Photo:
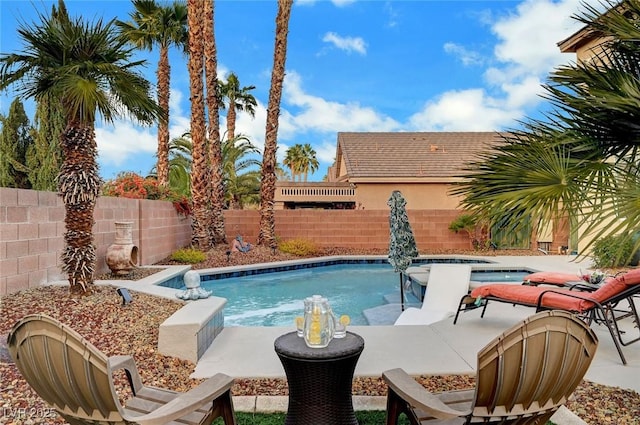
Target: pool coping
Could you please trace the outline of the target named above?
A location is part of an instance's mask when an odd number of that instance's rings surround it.
[[[146,269],[152,268],[165,269],[159,272],[138,280],[111,279],[97,280],[95,284],[117,286],[153,295],[174,299],[180,301],[176,296],[181,290],[162,286],[158,284],[191,270],[196,271],[200,274],[217,275],[261,269],[277,268],[302,265],[311,263],[315,264],[339,261],[351,261],[368,260],[385,261],[389,257],[385,255],[336,255],[331,256],[305,258],[273,262],[226,266],[202,269],[194,269],[189,265],[152,265],[139,267]],[[463,255],[450,255],[441,254],[437,255],[420,255],[417,260],[449,258],[463,259],[473,261],[481,261],[485,263],[473,263],[474,267],[479,266],[489,267],[500,262],[487,257]],[[48,283],[51,284],[66,284],[66,281]]]

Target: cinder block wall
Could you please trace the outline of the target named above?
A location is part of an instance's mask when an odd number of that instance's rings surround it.
[[[0,188],[0,296],[48,282],[67,279],[60,269],[60,257],[64,244],[64,206],[56,193],[4,188]],[[109,271],[105,260],[107,247],[115,241],[115,221],[133,221],[133,242],[138,248],[139,265],[151,265],[170,255],[175,249],[189,245],[191,238],[191,220],[178,215],[170,202],[104,197],[99,197],[95,211],[94,235],[97,252],[97,272],[102,273]],[[275,210],[277,236],[282,240],[301,238],[310,240],[324,247],[347,247],[369,249],[374,248],[387,249],[389,240],[389,210],[312,210]],[[448,225],[460,212],[456,210],[409,210],[408,215],[420,252],[441,249],[468,249],[470,245],[467,235],[449,232]],[[225,225],[229,242],[236,234],[242,234],[250,243],[257,240],[259,229],[259,212],[254,210],[225,210]]]
[[[60,258],[64,245],[64,207],[61,199],[53,192],[0,188],[0,295],[40,285],[47,282],[67,279],[60,267]],[[177,214],[171,202],[139,200],[123,198],[100,197],[95,208],[94,240],[97,256],[97,273],[103,273],[109,270],[105,260],[107,248],[115,241],[115,221],[133,221],[132,242],[139,248],[138,259],[140,265],[152,264],[168,256],[176,249],[189,244],[191,236],[191,220]]]
[[[388,248],[389,240],[389,210],[322,210],[301,209],[297,210],[275,210],[276,226],[276,234],[282,240],[301,238],[308,239],[323,247],[348,247],[370,249],[376,248],[383,249]],[[408,210],[407,214],[419,249],[424,250],[453,249],[468,250],[470,246],[469,238],[464,233],[456,234],[447,229],[449,225],[461,212],[457,210]],[[251,242],[256,242],[259,230],[259,211],[231,210],[225,213],[225,226],[229,239],[239,233]]]
[[[59,258],[63,247],[64,211],[61,201],[55,193],[0,188],[0,295],[39,285],[44,282],[57,280],[63,277],[59,265]]]
[[[139,238],[139,252],[141,265],[148,265],[153,264],[165,258],[178,248],[188,246],[191,242],[191,220],[177,213],[171,202],[144,200],[139,201],[140,210],[139,217],[140,221],[139,226],[140,231]]]

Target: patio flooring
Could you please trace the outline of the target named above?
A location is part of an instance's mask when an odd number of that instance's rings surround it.
[[[522,319],[534,313],[534,309],[495,302],[489,304],[484,318],[480,318],[480,308],[461,315],[456,326],[451,318],[426,326],[352,326],[347,329],[362,336],[365,341],[365,348],[356,366],[355,376],[379,377],[384,370],[400,367],[414,375],[475,373],[477,352],[496,336]],[[284,370],[273,348],[274,340],[279,336],[295,329],[287,327],[226,327],[200,359],[192,376],[196,378],[204,378],[220,371],[236,378],[285,377]],[[593,325],[600,342],[595,358],[585,378],[593,382],[640,392],[640,342],[623,348],[628,365],[622,364],[606,326]],[[492,261],[510,267],[520,266],[532,269],[576,273],[590,267],[590,262],[575,262],[575,257],[551,255],[526,257],[486,257]],[[286,406],[286,402],[273,400],[268,403]],[[154,288],[147,288],[144,292],[155,292]],[[166,287],[159,291],[166,295]],[[134,289],[142,290],[139,284]],[[382,401],[374,401],[379,406]],[[364,400],[365,405],[372,402]],[[268,410],[274,407],[264,407]]]

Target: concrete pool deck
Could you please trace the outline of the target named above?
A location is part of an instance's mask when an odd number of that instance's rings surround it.
[[[352,326],[347,329],[360,335],[365,339],[365,348],[356,366],[355,375],[379,377],[384,370],[399,367],[414,375],[475,373],[477,352],[497,335],[524,318],[534,313],[533,309],[501,303],[490,303],[485,316],[481,320],[479,309],[461,315],[457,325],[453,325],[453,317],[427,326]],[[196,378],[204,378],[220,371],[236,378],[285,377],[284,371],[273,347],[274,341],[279,335],[295,330],[291,327],[226,327],[200,359],[192,376]],[[600,341],[596,356],[586,376],[587,380],[597,383],[640,392],[640,344],[633,344],[623,348],[628,364],[623,366],[606,326],[593,325]],[[524,267],[542,271],[577,273],[590,267],[589,261],[576,262],[574,256],[549,255],[525,257],[515,256],[484,257],[499,266],[512,267]],[[175,290],[139,282],[114,281],[102,282],[128,287],[133,290],[164,296],[175,297]],[[258,408],[259,400],[253,400],[254,408]],[[361,402],[366,404],[372,401],[368,399]]]

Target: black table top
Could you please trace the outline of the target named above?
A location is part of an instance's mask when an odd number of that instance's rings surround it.
[[[277,338],[274,344],[275,350],[279,355],[306,360],[326,360],[350,356],[361,352],[364,347],[364,339],[360,336],[349,331],[344,338],[333,338],[327,347],[321,348],[311,348],[306,345],[303,337],[298,337],[296,331],[282,335]]]

